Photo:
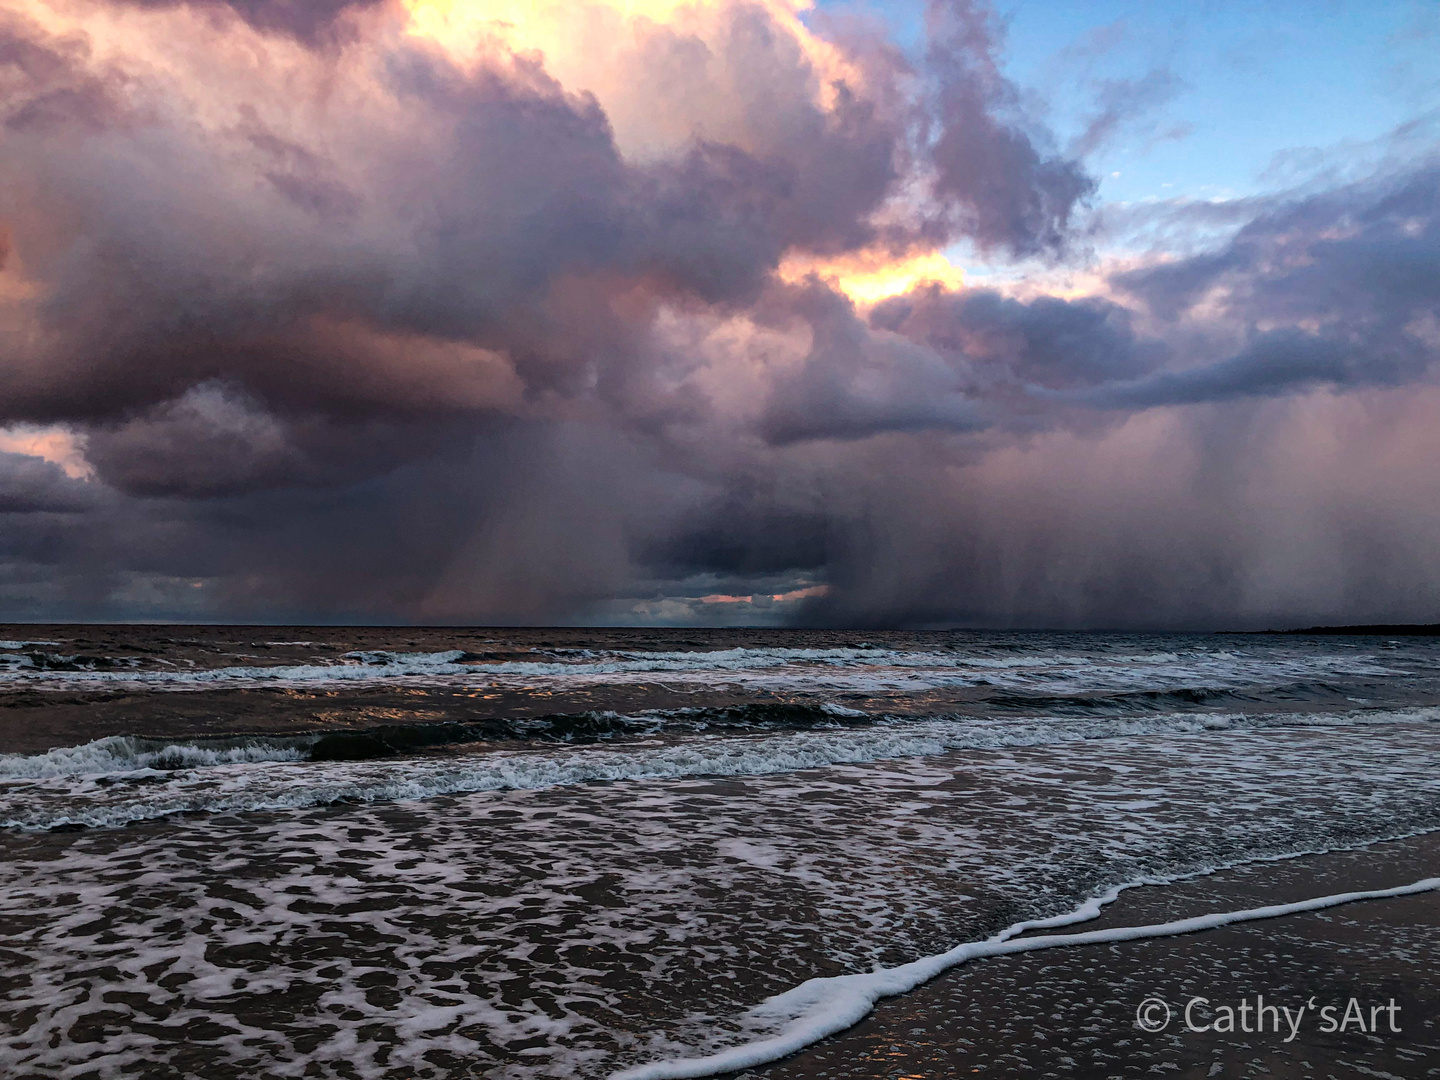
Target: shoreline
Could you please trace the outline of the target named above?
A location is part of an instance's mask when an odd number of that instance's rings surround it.
[[[858,1022],[771,1063],[699,1074],[743,1080],[876,1080],[980,1073],[1109,1076],[1162,1072],[1182,1076],[1440,1076],[1440,984],[1431,973],[1440,969],[1440,895],[1433,885],[1424,892],[1347,902],[1331,907],[1138,940],[1090,941],[961,962],[907,992],[881,999]],[[1346,849],[1259,860],[1165,883],[1127,886],[1086,925],[1089,936],[1182,919],[1409,884],[1440,871],[1440,829]],[[1214,1020],[1212,1005],[1254,1003],[1258,997],[1296,1013],[1309,1000],[1311,1023],[1269,1031],[1191,1031],[1182,1011],[1191,1000],[1204,998],[1190,1015],[1197,1026]],[[1366,1010],[1395,1003],[1396,1013],[1378,1016],[1379,1031],[1360,1031],[1352,1017],[1344,1030],[1322,1030],[1343,1020],[1352,997]],[[1138,1026],[1137,1011],[1151,997],[1166,1003],[1171,1020],[1162,1031],[1146,1032]],[[1318,1015],[1327,1002],[1336,1009],[1327,1019]],[[683,1075],[656,1068],[650,1077]]]
[[[1114,883],[1205,869],[1249,855],[1330,848],[1440,825],[1433,752],[1440,731],[1325,729],[1029,746],[821,769],[716,778],[696,775],[654,783],[598,783],[390,803],[315,804],[295,783],[308,768],[273,766],[277,786],[248,790],[284,807],[255,814],[213,814],[62,835],[28,834],[6,840],[7,945],[18,959],[6,1053],[41,1072],[128,1065],[158,1076],[243,1080],[274,1064],[304,1060],[325,1076],[358,1059],[371,1080],[443,1080],[461,1068],[511,1080],[607,1075],[622,1067],[775,1030],[739,1022],[753,1004],[821,976],[870,971],[991,937],[1019,920],[1063,912]],[[1268,862],[1246,872],[1251,894],[1213,895],[1213,880],[1125,894],[1117,925],[1140,925],[1420,878],[1394,862],[1398,843],[1346,856],[1328,881],[1311,878],[1283,897],[1274,885],[1294,864]],[[34,791],[67,815],[83,803],[140,809],[191,797],[233,799],[226,771],[188,778]],[[930,1010],[889,1037],[897,1055],[925,1050],[910,1031],[938,1015]],[[384,780],[397,770],[373,764],[324,765],[323,773]],[[904,1075],[953,1076],[956,1062],[942,1057]],[[967,1000],[1015,1011],[1002,992],[967,995]],[[1022,956],[970,965],[970,971],[1010,971]],[[1137,893],[1158,894],[1166,910],[1132,905]],[[1095,997],[1092,977],[1065,1000]],[[1120,999],[1107,1010],[1132,1014],[1136,1003]],[[1027,954],[1059,960],[1079,949]],[[1002,1048],[1029,1045],[1002,1033]],[[1360,865],[1383,869],[1360,882]],[[1170,903],[1184,888],[1190,908]]]

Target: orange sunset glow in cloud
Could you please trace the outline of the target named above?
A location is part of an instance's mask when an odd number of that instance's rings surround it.
[[[535,60],[570,93],[593,94],[615,129],[618,144],[627,157],[644,158],[673,153],[700,137],[763,151],[768,134],[754,130],[751,102],[736,99],[720,60],[729,43],[734,5],[724,0],[626,0],[619,2],[482,3],[471,0],[405,0],[413,34],[439,43],[459,64],[479,63],[497,47]],[[859,303],[869,304],[931,281],[953,288],[963,284],[963,272],[938,250],[913,250],[898,254],[873,249],[829,257],[793,252],[777,268],[782,279],[795,282],[813,273]],[[799,88],[822,110],[832,114],[838,94],[866,86],[866,71],[838,48],[810,31],[801,16],[813,7],[812,3],[767,0],[758,5],[809,68]],[[721,85],[692,82],[688,92],[675,93],[678,84],[646,81],[646,55],[657,39],[688,38],[693,50],[688,57],[703,72],[717,75]]]

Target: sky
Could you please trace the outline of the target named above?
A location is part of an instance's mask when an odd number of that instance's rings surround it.
[[[1132,112],[1085,156],[1106,200],[1236,197],[1270,191],[1316,152],[1350,151],[1440,106],[1440,7],[1432,3],[1349,3],[1336,0],[1282,0],[1264,5],[1214,0],[1190,5],[1014,0],[994,8],[1003,28],[1002,70],[1031,97],[1032,110],[1068,148],[1112,105],[1130,103]],[[863,13],[885,20],[893,37],[911,51],[923,47],[923,5],[909,2],[859,4],[825,1],[815,11]]]
[[[534,0],[0,0],[0,619],[1207,629],[1440,619],[1440,7],[1432,3],[1149,4],[947,0]]]

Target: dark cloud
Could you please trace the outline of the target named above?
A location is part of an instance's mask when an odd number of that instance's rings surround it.
[[[892,191],[898,129],[842,87],[836,107],[824,114],[806,97],[781,102],[791,113],[783,143],[755,150],[700,140],[676,159],[634,166],[621,160],[607,118],[594,100],[566,95],[532,59],[515,59],[465,74],[430,50],[399,44],[386,55],[381,88],[410,120],[346,179],[335,157],[266,126],[250,104],[239,105],[235,122],[202,145],[163,141],[149,148],[158,160],[115,159],[106,145],[83,143],[33,154],[35,179],[57,187],[52,206],[34,208],[33,233],[55,216],[87,254],[57,274],[42,314],[56,338],[50,354],[18,359],[2,376],[13,415],[37,419],[112,418],[173,400],[201,381],[229,381],[278,406],[329,410],[400,405],[413,395],[394,385],[397,367],[374,371],[357,335],[410,335],[502,351],[530,394],[575,394],[636,349],[636,313],[614,311],[615,294],[637,289],[719,304],[755,297],[786,250],[836,251],[864,244],[876,235],[867,218]],[[804,58],[769,55],[778,31],[757,12],[741,8],[733,34],[734,62],[763,71]],[[233,156],[243,152],[254,171],[252,185],[237,184]],[[341,343],[332,339],[336,323],[353,329]]]
[[[312,46],[336,44],[354,35],[355,30],[345,25],[345,17],[350,13],[380,6],[388,0],[116,0],[137,7],[155,10],[167,10],[182,7],[203,11],[216,15],[225,14],[237,17],[257,30],[290,37]]]
[[[79,481],[34,456],[0,455],[0,598],[12,616],[562,620],[671,609],[703,618],[702,593],[764,594],[763,617],[804,621],[1164,625],[1289,614],[1320,622],[1331,603],[1385,622],[1433,586],[1440,495],[1415,464],[1431,451],[1423,408],[1440,339],[1440,176],[1426,163],[1300,197],[1204,210],[1229,237],[1199,254],[1149,261],[1067,293],[929,284],[861,309],[824,275],[966,239],[996,255],[1063,257],[1094,181],[1030,119],[997,64],[998,25],[982,7],[935,3],[926,54],[914,64],[836,23],[825,61],[779,15],[746,3],[707,11],[707,27],[655,26],[633,34],[634,81],[665,114],[652,146],[625,109],[561,84],[543,55],[480,45],[463,62],[345,4],[230,4],[197,22],[160,3],[142,24],[207,57],[203,78],[97,56],[85,37],[12,20],[0,27],[4,127],[0,171],[0,425],[58,425],[74,433],[95,478]],[[1123,122],[1127,98],[1161,99],[1174,88],[1160,75],[1114,94],[1091,126],[1094,141]],[[211,45],[227,33],[246,35],[241,59]],[[1332,460],[1333,428],[1364,450]]]
[[[1164,405],[1183,405],[1269,395],[1325,383],[1340,385],[1358,381],[1362,371],[1374,376],[1378,366],[1358,350],[1348,349],[1336,342],[1293,331],[1260,334],[1241,354],[1218,363],[1174,371],[1160,372],[1143,379],[1106,386],[1075,396],[1077,400],[1107,408],[1140,409]]]
[[[7,131],[19,133],[43,133],[71,126],[95,132],[116,121],[123,111],[117,100],[118,79],[114,71],[91,71],[89,42],[77,35],[56,38],[45,34],[35,22],[13,13],[0,11],[0,123]]]
[[[431,418],[423,425],[399,416],[375,416],[340,422],[322,415],[278,415],[253,397],[220,383],[198,385],[180,397],[118,423],[90,428],[86,443],[86,459],[103,482],[131,495],[187,499],[234,495],[258,490],[336,486],[376,473],[388,472],[405,462],[434,455],[465,434],[455,424]]]
[[[961,229],[983,248],[999,248],[1021,255],[1060,251],[1066,246],[1069,227],[1079,204],[1094,194],[1098,185],[1077,162],[1047,149],[1037,132],[1025,130],[1014,87],[1000,72],[994,54],[998,32],[989,10],[967,0],[933,0],[929,13],[931,36],[928,65],[937,82],[936,127],[929,153],[935,169],[934,192],[951,210]]]
[[[1244,226],[1223,250],[1119,275],[1115,283],[1165,321],[1212,323],[1208,352],[1224,352],[1226,336],[1241,343],[1231,356],[1092,391],[1088,400],[1118,409],[1268,395],[1322,383],[1335,386],[1392,385],[1422,377],[1436,361],[1440,343],[1434,329],[1440,295],[1440,168],[1427,165],[1401,176],[1350,186],[1270,211]]]
[[[105,500],[94,487],[68,477],[59,466],[32,456],[0,451],[0,515],[78,513],[93,509]]]
[[[980,288],[951,293],[934,285],[877,305],[870,318],[871,326],[896,332],[941,354],[968,362],[974,372],[973,393],[992,394],[1003,384],[1061,389],[1093,385],[1132,378],[1163,363],[1168,351],[1160,341],[1142,341],[1134,331],[1132,313],[1113,302],[1093,297],[1071,301],[1045,295],[1026,302]]]
[[[1404,308],[1434,300],[1436,266],[1435,237],[1440,225],[1440,166],[1424,162],[1412,169],[1269,207],[1263,205],[1222,250],[1162,266],[1144,268],[1118,277],[1115,283],[1165,318],[1173,318],[1196,306],[1207,290],[1240,285],[1238,298],[1226,301],[1238,310],[1246,301],[1277,306],[1268,313],[1293,318],[1325,314],[1352,319],[1378,313],[1393,318]]]
[[[898,335],[873,332],[856,314],[850,302],[814,281],[809,286],[786,291],[787,311],[807,325],[813,345],[793,371],[778,379],[759,428],[772,445],[819,439],[859,439],[883,432],[943,428],[964,431],[986,426],[965,389],[965,373],[950,365],[942,355]]]
[[[821,570],[830,563],[830,522],[824,500],[814,486],[788,484],[773,474],[749,471],[727,478],[724,485],[669,522],[663,534],[650,539],[635,553],[641,563],[673,579],[698,574],[718,575],[736,581],[736,590],[748,593],[747,581],[769,575]]]

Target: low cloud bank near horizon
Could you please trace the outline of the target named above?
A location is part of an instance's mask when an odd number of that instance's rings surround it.
[[[436,0],[0,0],[0,618],[103,619],[1235,628],[1327,622],[1440,622],[1440,152],[1412,152],[1370,175],[1247,202],[1222,238],[1197,249],[1097,256],[1096,180],[1036,120],[1000,68],[1001,28],[985,8],[958,0],[930,4],[924,49],[901,51],[871,25],[766,2],[534,5],[524,19]],[[1035,270],[1004,288],[964,283],[939,253],[957,246]]]

